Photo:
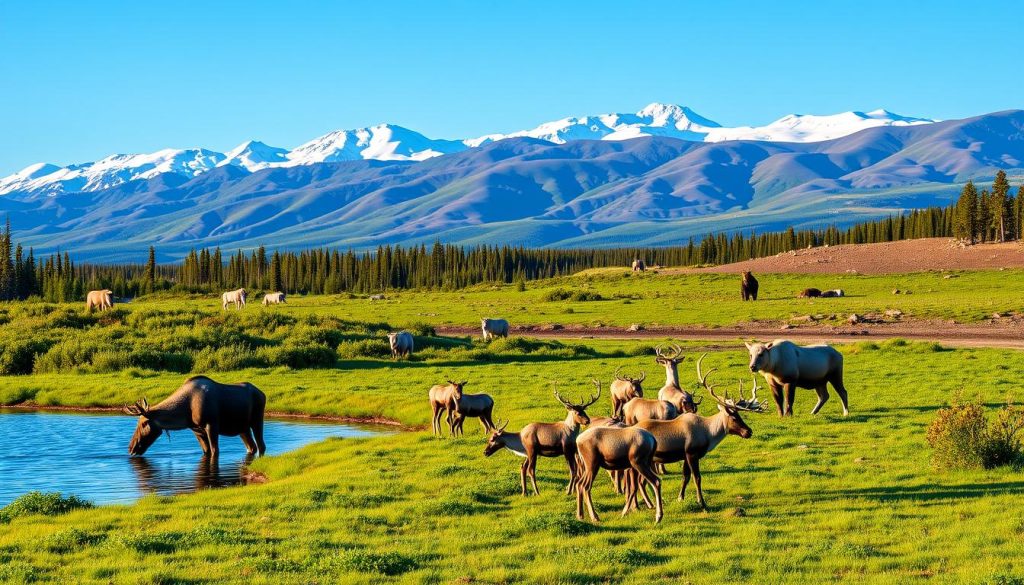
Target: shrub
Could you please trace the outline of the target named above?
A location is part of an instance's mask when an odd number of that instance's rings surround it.
[[[409,325],[406,329],[418,337],[432,337],[436,336],[436,330],[432,325],[421,322],[417,322]]]
[[[358,340],[345,341],[337,345],[337,354],[338,358],[343,359],[373,358],[384,358],[390,356],[390,348],[386,340],[382,339],[364,339]]]
[[[990,422],[986,416],[984,406],[976,402],[965,402],[957,394],[950,407],[939,410],[936,418],[927,429],[927,441],[933,449],[933,463],[937,469],[966,469],[991,468],[1020,462],[1022,452],[1020,439],[1016,434],[1024,425],[1024,409],[1011,405],[1006,405],[999,410],[995,420]]]
[[[599,301],[604,299],[599,293],[587,291],[573,291],[559,288],[548,292],[542,298],[543,301],[550,302],[554,302],[568,300],[578,302]]]
[[[15,518],[26,515],[37,514],[52,516],[67,513],[76,509],[91,508],[93,504],[74,495],[64,496],[58,492],[50,492],[46,493],[33,491],[20,496],[7,505],[0,509],[0,523],[8,523]]]
[[[377,553],[354,550],[346,550],[338,556],[338,564],[347,570],[376,575],[396,576],[417,569],[420,565],[416,558],[392,551]]]
[[[36,355],[45,352],[49,349],[50,343],[44,340],[32,339],[12,339],[0,344],[0,375],[20,375],[32,373]]]
[[[268,348],[259,352],[260,356],[268,360],[270,365],[285,366],[293,369],[314,368],[322,368],[334,366],[338,358],[336,351],[324,345],[311,345],[289,344],[278,348]]]

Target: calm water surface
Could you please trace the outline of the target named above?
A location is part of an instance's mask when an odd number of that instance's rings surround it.
[[[174,431],[169,442],[165,432],[143,457],[129,457],[126,448],[136,425],[136,417],[110,414],[87,414],[0,409],[0,507],[28,491],[57,491],[82,497],[97,504],[130,503],[147,494],[169,495],[192,492],[201,489],[239,484],[246,454],[243,444],[238,437],[221,437],[219,465],[214,465],[204,457],[192,431]],[[366,437],[387,432],[379,427],[297,421],[267,420],[264,433],[269,454],[280,454],[329,437]]]

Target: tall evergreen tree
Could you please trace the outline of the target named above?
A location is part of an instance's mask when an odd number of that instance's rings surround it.
[[[978,194],[973,182],[969,182],[963,187],[955,208],[954,237],[970,244],[975,244],[978,233]]]

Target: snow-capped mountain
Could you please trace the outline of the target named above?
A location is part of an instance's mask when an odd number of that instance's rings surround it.
[[[724,127],[686,107],[668,104],[653,103],[635,113],[616,113],[567,118],[542,124],[534,129],[463,140],[432,139],[404,127],[386,124],[352,130],[336,130],[289,150],[250,140],[224,154],[206,149],[162,150],[151,154],[113,155],[98,161],[66,166],[38,163],[0,180],[0,194],[53,194],[98,191],[131,181],[150,178],[163,173],[173,173],[184,178],[192,178],[218,166],[234,166],[252,172],[271,167],[286,167],[355,160],[420,161],[506,139],[523,137],[539,139],[558,144],[579,140],[601,140],[618,141],[647,136],[669,137],[694,142],[717,142],[735,140],[754,140],[774,142],[816,142],[834,139],[876,126],[903,126],[932,123],[930,119],[901,116],[881,109],[870,112],[848,112],[829,116],[789,115],[762,127]]]

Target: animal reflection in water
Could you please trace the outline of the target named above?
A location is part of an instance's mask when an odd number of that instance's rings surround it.
[[[172,467],[154,463],[145,457],[131,457],[129,461],[138,481],[140,491],[147,494],[168,495],[183,494],[210,488],[228,487],[244,483],[244,469],[255,457],[249,454],[240,462],[221,465],[218,460],[204,454],[198,459],[192,481]]]

